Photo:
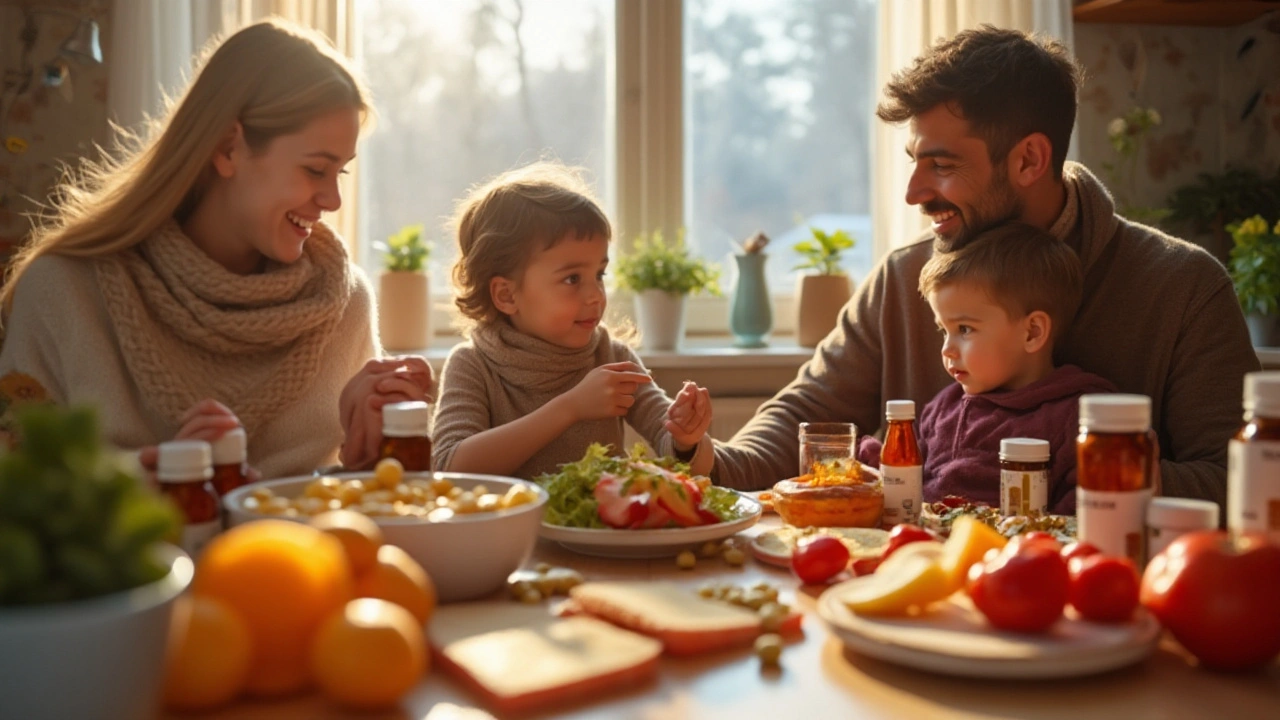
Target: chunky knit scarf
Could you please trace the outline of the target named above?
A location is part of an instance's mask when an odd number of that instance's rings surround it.
[[[299,260],[288,265],[271,262],[263,274],[235,275],[202,252],[172,220],[134,248],[96,264],[98,282],[131,376],[154,411],[176,422],[194,403],[209,397],[224,403],[234,411],[250,433],[300,397],[318,372],[326,348],[350,298],[353,288],[345,248],[325,225],[316,223]]]
[[[602,340],[607,344],[607,332],[602,326],[598,327],[590,342],[581,349],[565,348],[518,331],[506,322],[500,320],[474,328],[471,332],[471,341],[493,367],[501,369],[501,375],[510,389],[524,389],[533,407],[514,408],[522,413],[530,412],[540,406],[549,396],[558,395],[572,388],[592,369],[598,365],[597,349]]]

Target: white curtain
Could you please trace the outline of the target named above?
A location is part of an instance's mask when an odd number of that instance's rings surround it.
[[[354,0],[114,0],[109,65],[108,117],[127,130],[142,131],[145,119],[163,113],[166,97],[181,93],[194,72],[192,63],[209,40],[273,15],[322,32],[348,57],[356,57],[358,37]],[[354,162],[340,181],[344,201],[341,209],[327,219],[347,241],[354,257],[360,245],[356,240],[356,170]]]
[[[1056,38],[1069,48],[1073,47],[1071,4],[1070,0],[879,0],[876,88],[883,88],[895,73],[911,65],[915,58],[938,40],[984,23],[1006,28],[1037,32]],[[915,239],[927,226],[927,220],[918,207],[908,205],[904,198],[912,167],[905,153],[909,135],[906,125],[893,126],[877,120],[873,122],[873,171],[872,196],[874,249],[878,257]],[[1074,140],[1068,155],[1074,156]]]

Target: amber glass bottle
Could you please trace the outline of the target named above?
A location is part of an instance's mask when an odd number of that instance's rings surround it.
[[[1280,545],[1280,372],[1252,372],[1245,376],[1244,399],[1244,426],[1229,443],[1228,464],[1228,528],[1235,532],[1252,531],[1266,534],[1271,543]]]
[[[212,484],[216,493],[221,497],[233,490],[248,483],[247,438],[244,428],[236,428],[227,432],[212,444],[213,470]]]
[[[183,440],[163,443],[159,447],[157,475],[162,493],[171,499],[183,514],[184,524],[180,544],[184,551],[195,559],[203,548],[221,529],[221,517],[218,497],[209,481],[212,476],[212,453],[209,443],[197,440]]]
[[[1150,398],[1140,395],[1105,394],[1082,396],[1080,400],[1080,432],[1077,442],[1077,504],[1079,539],[1094,544],[1105,553],[1130,557],[1140,568],[1145,562],[1145,519],[1147,506],[1153,494],[1152,483],[1156,461],[1155,444],[1150,433]]]
[[[427,472],[431,470],[432,441],[429,436],[430,406],[423,401],[387,404],[383,409],[383,441],[379,458],[394,458],[400,462],[406,472]]]
[[[922,460],[914,428],[915,410],[914,402],[909,400],[891,400],[886,404],[886,417],[888,424],[881,454],[880,466],[884,489],[884,512],[881,524],[886,528],[903,523],[918,524],[922,505]]]

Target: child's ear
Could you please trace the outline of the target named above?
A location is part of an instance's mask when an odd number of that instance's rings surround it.
[[[1024,349],[1029,354],[1037,353],[1048,344],[1052,329],[1052,321],[1046,312],[1037,310],[1028,314],[1024,321],[1026,336],[1024,342]]]
[[[514,316],[517,311],[514,295],[515,291],[515,283],[510,279],[500,276],[496,276],[490,280],[490,291],[491,299],[497,309],[505,315]]]

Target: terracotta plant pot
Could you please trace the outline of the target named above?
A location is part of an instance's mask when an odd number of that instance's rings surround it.
[[[797,315],[797,343],[803,347],[814,347],[834,329],[842,309],[852,295],[852,280],[846,275],[820,275],[810,274],[800,276],[797,281],[796,301]]]
[[[398,351],[421,350],[427,347],[430,341],[430,307],[429,278],[425,272],[385,272],[380,276],[379,319],[381,342],[384,349]]]
[[[635,295],[638,328],[640,333],[641,348],[645,350],[662,351],[673,351],[677,349],[684,334],[685,320],[685,296],[657,290],[644,290]]]

